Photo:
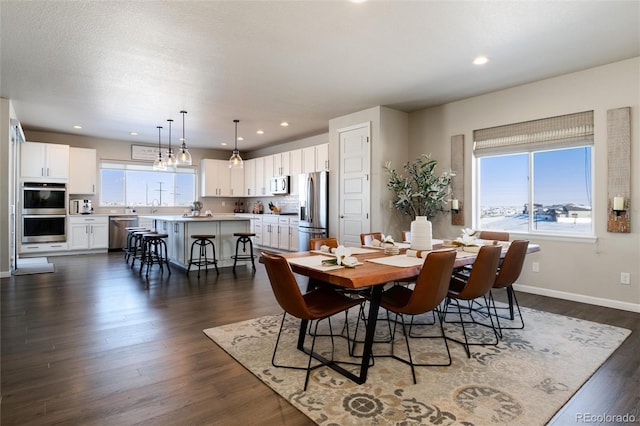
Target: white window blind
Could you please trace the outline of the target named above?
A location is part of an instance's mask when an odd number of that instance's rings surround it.
[[[594,127],[593,122],[593,110],[577,113],[482,129],[474,131],[474,155],[477,157],[560,148],[566,148],[589,145],[593,144]]]

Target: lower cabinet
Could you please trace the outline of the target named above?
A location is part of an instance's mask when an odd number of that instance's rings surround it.
[[[68,219],[68,250],[79,250],[104,249],[108,249],[108,217],[88,216],[70,216]]]
[[[256,224],[256,244],[265,247],[270,247],[285,251],[298,251],[298,219],[285,216],[267,216],[265,215],[260,226]],[[257,232],[259,228],[261,231]],[[260,235],[260,239],[257,238]]]
[[[53,243],[31,243],[21,244],[19,249],[20,255],[24,256],[29,257],[30,254],[42,254],[42,253],[63,255],[68,249],[68,242],[55,242]]]

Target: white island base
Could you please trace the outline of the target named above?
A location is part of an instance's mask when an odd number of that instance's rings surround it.
[[[186,270],[189,262],[191,246],[194,240],[190,235],[203,234],[210,234],[215,235],[214,243],[216,251],[216,258],[218,262],[218,267],[224,267],[233,266],[234,260],[230,257],[235,254],[235,250],[237,237],[232,236],[237,232],[249,232],[249,219],[235,216],[231,214],[217,214],[206,217],[185,217],[180,215],[140,216],[142,218],[152,219],[157,232],[168,234],[167,242],[168,256],[171,263]],[[212,250],[207,248],[207,257],[212,258]],[[198,257],[198,248],[197,245],[194,249],[194,257]],[[209,269],[213,269],[214,265],[208,265]]]

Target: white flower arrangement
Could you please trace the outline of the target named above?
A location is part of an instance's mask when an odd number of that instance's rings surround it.
[[[336,257],[335,259],[325,260],[324,259],[323,264],[333,264],[341,266],[350,267],[354,267],[358,262],[357,258],[352,256],[351,249],[346,247],[340,244],[333,253]]]
[[[477,231],[473,230],[469,228],[463,228],[461,237],[457,238],[454,243],[461,246],[477,246],[478,244],[476,238]]]
[[[395,243],[393,238],[391,235],[387,235],[381,234],[381,244],[388,244],[395,245]]]

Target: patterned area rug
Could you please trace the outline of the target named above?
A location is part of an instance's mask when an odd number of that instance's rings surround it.
[[[357,385],[327,367],[313,369],[307,391],[303,391],[305,371],[272,367],[271,358],[282,315],[270,316],[204,330],[205,334],[270,387],[319,425],[416,425],[420,424],[455,425],[482,425],[492,423],[515,425],[544,425],[629,335],[629,330],[529,309],[523,309],[526,325],[523,330],[504,330],[504,337],[497,346],[472,346],[472,357],[468,359],[461,344],[449,342],[453,363],[448,367],[417,367],[416,372],[418,384],[414,386],[409,366],[391,358],[377,357],[364,385]],[[308,357],[295,348],[300,322],[288,315],[278,351],[277,363],[306,366]],[[441,362],[447,354],[442,339],[411,339],[412,353],[417,362]],[[336,337],[335,359],[349,360],[345,339]],[[475,339],[491,339],[488,328],[472,325],[470,335]],[[317,352],[330,355],[330,338],[318,337],[316,341]],[[461,337],[460,326],[447,323],[446,334],[452,337]],[[389,352],[389,343],[376,343],[373,354],[381,355]],[[378,320],[379,340],[388,335],[387,321]],[[334,332],[340,333],[345,317],[340,315],[332,320]],[[400,331],[396,336],[396,354],[403,354],[404,340]],[[425,335],[437,334],[439,328],[432,326],[420,326]],[[352,309],[349,319],[352,335],[357,310]],[[361,329],[357,336],[365,336]]]

